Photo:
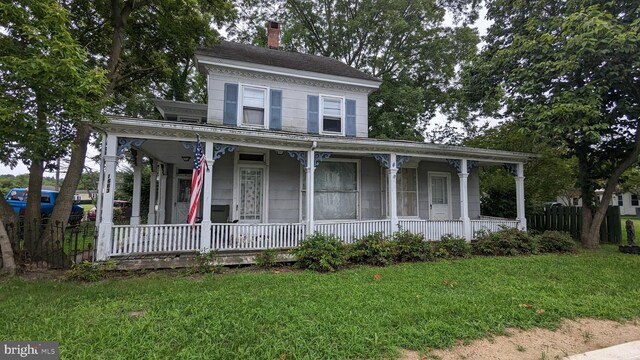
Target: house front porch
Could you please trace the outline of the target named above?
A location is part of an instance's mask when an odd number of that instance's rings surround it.
[[[526,228],[524,210],[523,163],[531,155],[517,153],[397,141],[302,135],[281,132],[232,129],[220,126],[187,124],[165,121],[114,118],[110,123],[97,125],[104,133],[98,203],[96,260],[170,253],[194,253],[198,251],[246,252],[297,247],[308,236],[316,232],[336,236],[347,244],[374,232],[390,235],[401,229],[421,234],[428,240],[439,240],[443,235],[450,234],[471,240],[479,229],[494,231],[502,227]],[[483,218],[480,213],[479,192],[479,170],[487,166],[502,166],[514,176],[518,219]],[[133,161],[133,186],[131,219],[128,224],[115,223],[113,206],[118,162],[128,151]],[[186,225],[194,154],[194,140],[199,135],[207,164],[198,214],[199,221],[194,225]],[[142,166],[150,166],[148,212],[142,215]]]

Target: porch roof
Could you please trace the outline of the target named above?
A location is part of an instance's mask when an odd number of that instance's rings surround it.
[[[243,146],[268,148],[274,150],[290,150],[301,151],[308,150],[313,147],[316,151],[341,152],[360,154],[387,153],[393,152],[399,155],[405,155],[432,158],[445,158],[452,159],[465,158],[471,160],[494,162],[525,162],[538,156],[536,154],[448,145],[400,140],[387,140],[357,137],[343,137],[309,134],[261,129],[250,129],[220,125],[184,123],[181,122],[112,116],[109,122],[90,124],[94,129],[121,137],[190,142],[194,141],[198,134],[203,141],[209,140],[216,143]]]

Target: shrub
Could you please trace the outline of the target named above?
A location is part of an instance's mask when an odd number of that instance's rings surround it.
[[[435,255],[436,257],[441,258],[451,259],[456,258],[465,258],[471,256],[471,245],[462,237],[457,237],[451,234],[447,234],[442,237],[439,242],[436,243],[435,248],[436,248]]]
[[[357,263],[363,263],[378,266],[385,266],[393,263],[396,256],[396,247],[394,243],[386,239],[382,232],[376,232],[365,236],[359,239],[354,243],[351,257],[351,261]]]
[[[188,273],[193,274],[220,273],[223,271],[224,267],[222,264],[219,264],[216,255],[218,254],[213,250],[206,252],[197,252],[194,261],[194,265],[187,270]]]
[[[292,250],[292,254],[296,257],[298,266],[304,268],[322,272],[333,272],[345,265],[348,254],[347,250],[341,240],[334,236],[330,235],[324,235],[317,232],[306,238],[299,247]]]
[[[505,228],[492,233],[488,232],[484,232],[477,234],[477,242],[474,243],[473,248],[475,254],[482,255],[508,256],[529,255],[537,253],[537,240],[535,236],[514,228]]]
[[[548,230],[538,237],[539,251],[543,253],[549,253],[556,252],[560,253],[567,252],[573,252],[577,249],[576,243],[573,239],[568,233],[557,231],[552,231]]]
[[[64,276],[65,280],[70,280],[92,282],[98,281],[108,277],[108,271],[115,269],[115,262],[111,261],[92,263],[86,260],[81,263],[73,264],[70,270],[65,271]]]
[[[255,256],[255,263],[258,267],[263,268],[268,268],[273,267],[277,265],[277,259],[279,252],[277,249],[268,249],[263,251]]]
[[[396,247],[396,259],[399,261],[429,261],[433,259],[433,248],[431,242],[425,241],[423,234],[414,234],[406,230],[394,233],[393,237]]]

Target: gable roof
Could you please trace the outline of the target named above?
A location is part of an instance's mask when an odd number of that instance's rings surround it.
[[[215,58],[245,62],[264,65],[319,73],[365,80],[382,82],[373,76],[363,72],[332,58],[326,57],[255,46],[226,41],[222,41],[221,43],[210,47],[202,48],[196,51],[196,55],[202,55]]]

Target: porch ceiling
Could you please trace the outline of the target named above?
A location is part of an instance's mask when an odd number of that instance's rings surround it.
[[[426,158],[444,158],[455,159],[464,158],[488,163],[525,162],[538,156],[534,154],[446,145],[394,140],[385,140],[365,138],[322,136],[280,131],[258,130],[207,124],[192,124],[178,122],[118,117],[112,117],[108,123],[92,124],[94,128],[102,132],[122,137],[140,138],[160,141],[148,141],[142,146],[143,150],[159,158],[176,160],[167,162],[183,163],[181,156],[191,155],[191,150],[184,149],[181,142],[193,142],[198,134],[203,141],[210,141],[223,144],[266,148],[276,150],[307,150],[314,146],[316,151],[339,152],[358,154],[386,153],[394,152],[400,155],[416,156]]]

